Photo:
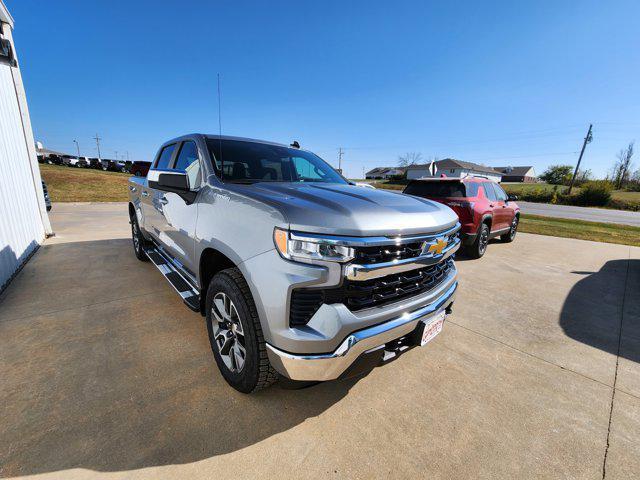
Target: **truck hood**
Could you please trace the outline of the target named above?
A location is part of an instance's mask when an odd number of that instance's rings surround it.
[[[437,232],[455,225],[458,220],[457,215],[447,206],[428,200],[388,191],[365,188],[351,185],[312,183],[269,183],[265,182],[249,185],[227,184],[226,187],[238,193],[273,206],[281,212],[289,223],[292,230],[304,232],[354,236],[388,236],[416,234]]]

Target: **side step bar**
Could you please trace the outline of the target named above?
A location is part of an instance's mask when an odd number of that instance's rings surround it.
[[[151,261],[165,277],[182,298],[185,304],[194,311],[200,312],[200,296],[198,292],[178,271],[158,249],[152,247],[144,250]]]

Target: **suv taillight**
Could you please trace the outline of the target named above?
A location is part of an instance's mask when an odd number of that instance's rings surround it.
[[[474,210],[475,202],[463,201],[447,201],[446,205],[450,207],[457,213],[460,218],[461,222],[468,222],[473,221],[473,214]]]

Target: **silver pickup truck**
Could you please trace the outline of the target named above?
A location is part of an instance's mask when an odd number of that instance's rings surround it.
[[[227,382],[241,392],[251,392],[268,386],[281,377],[295,381],[324,381],[355,375],[391,358],[411,346],[424,344],[441,331],[446,314],[450,313],[457,285],[457,273],[452,256],[459,247],[457,215],[447,207],[425,199],[353,185],[315,154],[300,148],[296,142],[291,146],[237,137],[192,134],[170,140],[161,147],[146,178],[131,177],[129,211],[135,255],[142,261],[151,260],[184,300],[187,306],[205,316],[214,359]]]

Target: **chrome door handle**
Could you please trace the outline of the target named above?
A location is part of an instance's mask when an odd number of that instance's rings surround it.
[[[132,186],[129,186],[130,191],[132,192],[136,192],[137,190],[137,188]]]
[[[148,192],[143,190],[142,192],[142,196],[147,197],[149,195]]]
[[[162,197],[159,201],[161,204],[166,205],[168,202],[168,200],[164,197]]]

